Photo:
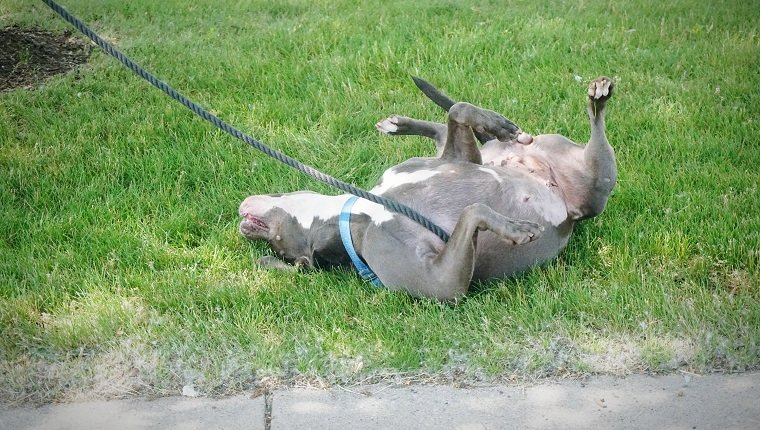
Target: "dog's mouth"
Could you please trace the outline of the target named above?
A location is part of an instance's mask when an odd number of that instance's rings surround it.
[[[244,223],[246,223],[249,228],[255,230],[263,232],[268,231],[269,227],[267,223],[262,219],[253,215],[249,214],[244,214]]]
[[[263,220],[263,219],[256,217],[250,214],[246,214],[245,217],[246,221],[249,223],[255,228],[262,230],[268,230],[268,225]]]
[[[249,214],[242,214],[243,218],[239,226],[239,230],[242,235],[250,239],[266,239],[269,231],[269,226],[262,218]]]

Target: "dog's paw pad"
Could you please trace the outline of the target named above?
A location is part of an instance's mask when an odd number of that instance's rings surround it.
[[[521,220],[519,221],[515,221],[512,227],[514,229],[512,237],[510,238],[514,244],[519,245],[534,241],[539,237],[540,237],[544,229],[541,225],[528,221]]]
[[[399,128],[398,125],[398,118],[394,116],[385,119],[381,121],[376,124],[376,128],[381,132],[388,134],[392,134],[397,132]]]
[[[593,100],[602,100],[610,97],[611,96],[614,85],[613,81],[609,78],[605,77],[601,77],[594,80],[589,84],[588,93],[589,98]]]

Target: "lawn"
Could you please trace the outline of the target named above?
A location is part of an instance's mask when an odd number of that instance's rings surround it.
[[[466,2],[435,0],[369,2],[312,0],[224,2],[66,0],[62,5],[166,82],[229,122],[271,146],[350,183],[369,189],[385,169],[410,157],[435,154],[428,140],[381,137],[372,126],[390,113],[443,121],[445,115],[417,91],[408,76],[421,75],[457,98],[500,111],[533,134],[558,132],[583,143],[589,135],[584,96],[587,81],[605,73],[618,83],[607,114],[608,135],[618,157],[619,181],[603,215],[580,224],[560,259],[512,279],[476,286],[468,298],[454,307],[373,288],[348,270],[283,273],[260,270],[252,262],[272,252],[264,245],[245,241],[237,232],[237,206],[246,195],[307,189],[338,193],[268,158],[208,125],[95,48],[88,64],[36,87],[0,93],[0,400],[39,402],[101,396],[177,394],[187,385],[206,396],[254,390],[260,383],[354,383],[371,380],[469,382],[643,372],[737,372],[760,368],[760,143],[760,1],[558,1]],[[40,27],[61,32],[70,27],[40,2],[5,0],[0,4],[0,26]]]

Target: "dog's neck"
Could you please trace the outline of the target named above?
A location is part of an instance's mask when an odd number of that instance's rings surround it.
[[[342,265],[350,265],[351,261],[341,240],[339,229],[339,213],[334,216],[326,220],[315,218],[311,226],[306,234],[308,245],[311,250],[311,260],[313,265],[320,267]],[[363,214],[354,214],[351,218],[350,226],[353,246],[357,253],[361,256],[363,247],[364,232],[371,221],[369,217]]]

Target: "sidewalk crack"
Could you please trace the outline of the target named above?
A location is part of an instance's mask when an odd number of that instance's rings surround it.
[[[265,405],[264,414],[264,430],[271,430],[272,415],[273,393],[268,390],[266,390],[264,394]]]

